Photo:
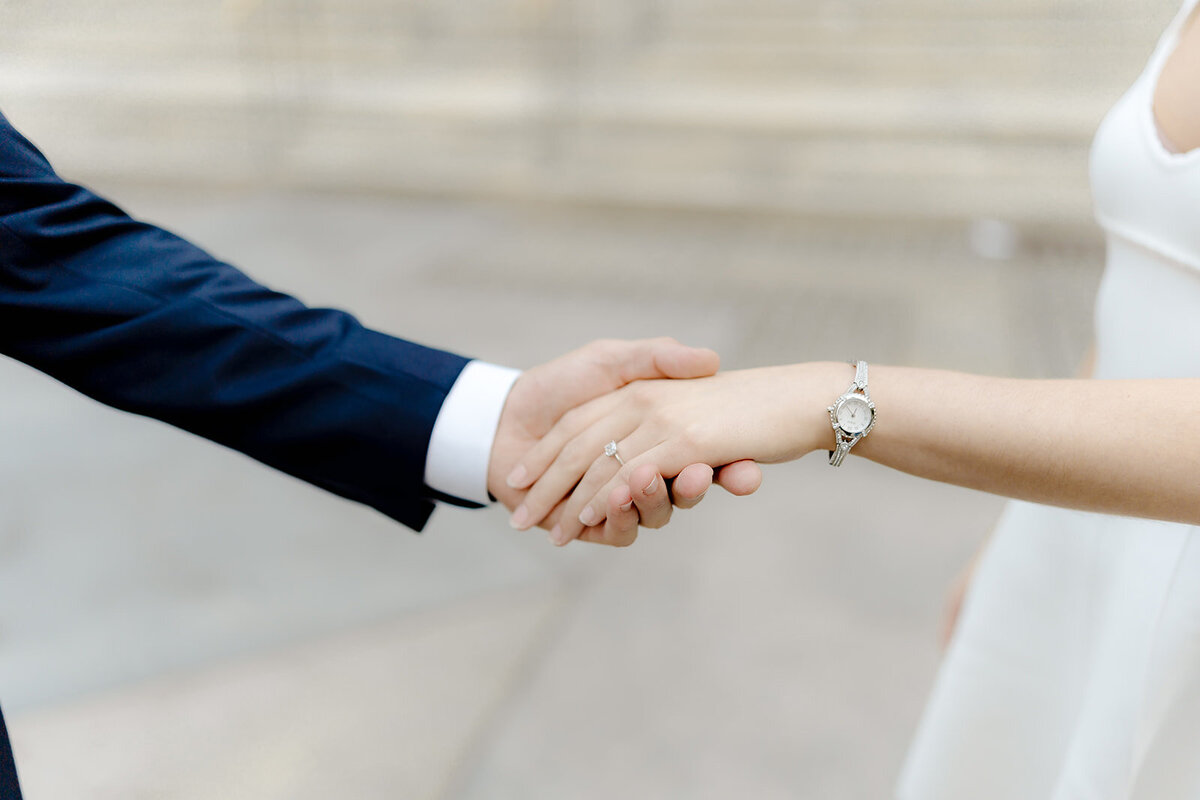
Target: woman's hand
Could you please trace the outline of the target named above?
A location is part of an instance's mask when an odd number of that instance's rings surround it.
[[[637,341],[599,340],[523,373],[514,384],[505,402],[493,443],[487,476],[488,492],[514,511],[521,506],[525,493],[512,488],[516,482],[505,480],[521,457],[543,437],[566,411],[636,380],[662,378],[682,379],[712,376],[719,369],[719,357],[711,350],[686,347],[669,337]],[[761,480],[760,469],[752,462],[741,462],[715,473],[706,464],[685,469],[670,491],[649,497],[639,495],[634,506],[621,513],[607,516],[606,524],[589,529],[579,537],[588,541],[621,546],[630,545],[637,537],[639,520],[646,527],[661,527],[670,519],[673,502],[681,508],[696,505],[714,480],[736,494],[752,493]],[[556,523],[565,504],[565,495],[562,504],[539,524],[549,529]],[[514,513],[513,523],[522,528],[532,525]]]
[[[656,467],[663,477],[675,477],[690,464],[708,464],[714,468],[744,460],[770,463],[794,459],[832,440],[825,405],[842,391],[852,375],[845,365],[808,364],[731,372],[694,380],[638,382],[569,412],[513,469],[514,489],[533,485],[524,501],[523,520],[532,525],[543,519],[565,495],[573,491],[550,538],[562,545],[605,520],[612,509],[628,505],[631,486],[634,491],[661,491],[661,479],[654,478],[645,486],[631,479],[640,467]],[[615,440],[625,465],[604,454],[605,444]]]

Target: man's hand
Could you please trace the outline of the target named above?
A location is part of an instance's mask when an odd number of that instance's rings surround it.
[[[653,465],[643,465],[632,473],[629,485],[616,487],[608,498],[607,516],[604,524],[585,529],[579,539],[617,546],[626,546],[636,540],[639,525],[650,528],[660,528],[667,524],[672,514],[672,499],[679,508],[688,509],[698,504],[714,480],[714,470],[704,463],[689,466],[672,481],[666,482]],[[762,476],[759,466],[754,461],[740,461],[724,466],[715,472],[715,481],[731,494],[743,496],[758,490]],[[552,532],[552,541],[560,545],[567,541],[556,523]],[[556,510],[555,520],[565,506],[565,500]]]
[[[530,523],[520,504],[526,492],[512,486],[525,486],[523,475],[511,474],[519,459],[566,414],[578,406],[636,380],[663,378],[694,378],[714,375],[719,367],[719,357],[712,350],[687,347],[670,338],[635,341],[600,340],[523,373],[515,383],[502,412],[490,460],[488,476],[488,491],[513,511],[513,527],[526,528]],[[602,525],[586,529],[579,539],[625,547],[636,539],[638,521],[655,528],[664,525],[671,515],[671,490],[657,473],[653,482],[637,483],[625,488],[630,497],[610,497],[610,508],[617,511]],[[697,504],[714,480],[733,494],[750,494],[761,482],[761,470],[752,462],[736,462],[715,473],[705,465],[692,465],[674,480],[675,503],[686,509]],[[561,509],[557,509],[541,524],[553,532]]]

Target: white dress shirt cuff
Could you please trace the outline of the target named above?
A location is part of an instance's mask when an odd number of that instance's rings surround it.
[[[510,391],[520,371],[479,361],[470,361],[464,368],[447,395],[436,419],[429,444],[425,469],[425,482],[431,488],[446,495],[481,504],[491,503],[487,482],[491,452],[501,414]]]

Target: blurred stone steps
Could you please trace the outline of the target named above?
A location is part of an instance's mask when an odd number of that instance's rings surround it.
[[[397,115],[364,113],[308,117],[303,131],[296,131],[287,118],[304,116],[303,109],[284,110],[274,120],[270,113],[249,114],[240,107],[193,106],[164,117],[152,103],[140,109],[126,108],[109,117],[98,114],[93,133],[97,144],[76,140],[64,169],[118,176],[160,169],[195,173],[189,177],[237,183],[265,179],[303,185],[308,172],[320,173],[322,184],[344,171],[344,181],[365,181],[371,188],[430,189],[428,182],[443,174],[454,191],[468,190],[474,175],[481,193],[546,191],[557,185],[584,193],[589,185],[617,190],[624,184],[631,197],[688,205],[703,185],[735,205],[751,198],[784,200],[792,190],[808,188],[855,205],[854,182],[921,185],[961,183],[969,195],[983,193],[1016,176],[1050,186],[1061,186],[1065,175],[1078,172],[1081,183],[1085,165],[1061,144],[962,142],[945,135],[910,142],[865,134],[850,137],[817,133],[791,137],[783,133],[728,130],[697,131],[687,124],[643,125],[636,131],[627,124],[579,119],[570,130],[556,124],[502,118],[465,120],[425,112],[397,124]],[[228,147],[229,131],[251,127],[255,134],[239,137],[242,147]],[[52,139],[73,136],[66,123],[52,136],[37,137],[53,152]],[[947,211],[962,207],[955,197],[963,191],[948,190]],[[155,164],[153,154],[161,149],[161,164]],[[216,146],[206,157],[204,144]]]
[[[1023,116],[1013,109],[1019,98],[977,98],[951,106],[932,96],[897,97],[891,92],[804,91],[748,97],[746,93],[675,89],[674,103],[657,102],[659,92],[641,87],[573,95],[568,103],[525,81],[438,81],[380,86],[337,83],[327,95],[287,97],[232,71],[178,93],[169,80],[124,86],[123,93],[89,92],[56,96],[35,84],[21,105],[59,123],[33,133],[52,155],[60,150],[72,154],[60,169],[85,176],[165,176],[205,182],[250,183],[552,199],[602,203],[769,211],[830,216],[970,218],[981,216],[1069,223],[1087,215],[1086,165],[1077,146],[1094,126],[1090,105],[1028,102]],[[78,137],[79,118],[88,119],[89,137]],[[923,117],[907,112],[917,105],[932,109]]]
[[[717,15],[746,19],[772,17],[780,19],[793,19],[798,15],[815,18],[842,15],[866,19],[891,17],[941,19],[972,18],[1048,18],[1135,17],[1140,10],[1121,0],[974,0],[968,3],[949,3],[942,0],[665,0],[658,5],[696,17]]]
[[[0,36],[8,51],[35,53],[42,60],[85,61],[91,59],[136,65],[150,59],[180,60],[284,55],[304,60],[330,60],[347,68],[380,57],[455,67],[498,66],[535,60],[539,53],[555,53],[569,47],[614,58],[631,57],[688,71],[708,66],[708,72],[747,66],[773,69],[837,60],[887,82],[898,62],[928,66],[941,81],[955,75],[1019,78],[1009,71],[1029,63],[1059,65],[1077,59],[1091,68],[1097,50],[1117,55],[1144,54],[1158,22],[1144,19],[1133,27],[1146,35],[1136,35],[1127,19],[943,19],[907,15],[901,18],[855,17],[844,14],[809,18],[794,11],[785,19],[679,13],[656,23],[633,17],[625,25],[641,22],[651,27],[650,35],[637,42],[635,29],[617,25],[617,31],[636,41],[615,46],[587,20],[553,19],[522,24],[503,15],[473,20],[472,26],[421,24],[412,8],[376,7],[368,0],[343,5],[303,14],[250,4],[252,11],[219,13],[200,5],[170,4],[149,15],[133,3],[126,12],[110,2],[104,15],[21,15]],[[786,81],[796,76],[776,75],[775,81]]]
[[[230,0],[219,6],[169,0],[154,4],[60,0],[40,10],[21,5],[0,30],[0,106],[74,176],[297,186],[828,216],[953,219],[988,217],[1079,226],[1088,220],[1085,147],[1104,109],[1137,72],[1162,21],[1153,15],[1133,16],[1111,0],[1091,4],[982,1],[958,6],[937,0],[840,4],[775,0],[690,0],[596,3],[554,0],[473,0],[452,4],[376,0],[334,1]]]

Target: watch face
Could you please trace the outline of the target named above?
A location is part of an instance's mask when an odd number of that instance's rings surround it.
[[[836,409],[836,417],[839,427],[848,434],[860,434],[868,428],[872,420],[873,412],[866,399],[858,395],[852,395],[840,401]]]

